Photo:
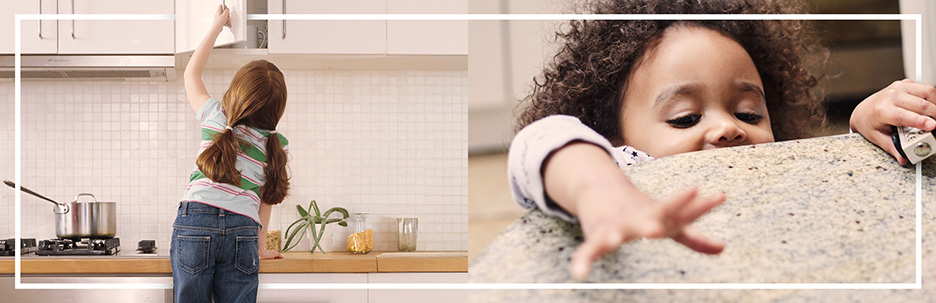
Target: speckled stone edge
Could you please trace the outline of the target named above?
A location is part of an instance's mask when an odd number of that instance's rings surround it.
[[[663,197],[689,184],[699,185],[703,193],[724,190],[730,200],[697,222],[697,227],[728,242],[725,255],[730,254],[729,247],[775,239],[779,235],[790,234],[785,228],[802,227],[803,234],[816,233],[873,241],[863,249],[841,249],[816,258],[801,258],[815,245],[801,245],[794,249],[782,249],[792,243],[771,243],[772,251],[786,253],[807,261],[803,264],[784,262],[759,262],[759,252],[735,252],[730,261],[755,269],[750,276],[734,268],[719,271],[717,258],[694,253],[667,240],[638,241],[599,261],[589,281],[662,282],[773,282],[761,278],[781,279],[780,282],[915,283],[915,225],[914,168],[900,166],[888,155],[856,134],[689,153],[668,157],[625,168],[637,186],[657,197]],[[474,260],[469,269],[471,282],[555,282],[572,281],[567,273],[568,259],[582,236],[577,225],[548,217],[534,210],[511,225]],[[643,290],[621,291],[525,291],[522,296],[515,292],[486,291],[477,293],[472,302],[531,301],[548,298],[583,302],[618,298],[641,302],[680,301],[702,299],[719,301],[814,300],[828,296],[850,301],[870,302],[885,298],[917,299],[932,298],[935,281],[924,272],[924,290],[824,291],[659,291]],[[760,192],[737,192],[730,189],[734,184],[751,184],[799,174],[791,171],[793,167],[815,177],[818,185],[789,183],[803,187],[812,196],[835,197],[836,190],[822,190],[822,184],[833,184],[844,191],[857,189],[875,194],[851,199],[833,200],[851,207],[839,207],[789,200],[751,199],[763,195],[784,197],[797,191],[783,192],[768,186]],[[933,209],[924,202],[924,267],[933,268],[934,260],[928,256],[935,249],[925,239],[936,235],[925,222],[933,222]],[[924,162],[923,201],[933,201],[934,195],[925,188],[936,188],[936,170],[931,159]],[[826,223],[796,215],[803,211],[836,216],[835,222],[859,221],[853,226]],[[761,216],[748,222],[719,223],[732,216]],[[658,173],[672,171],[673,167],[684,168],[681,173],[668,174]],[[778,174],[770,172],[777,167],[784,168]],[[787,226],[777,232],[770,226]],[[729,184],[718,184],[719,175]],[[750,203],[733,204],[729,201],[746,201]],[[730,234],[732,229],[746,232]]]

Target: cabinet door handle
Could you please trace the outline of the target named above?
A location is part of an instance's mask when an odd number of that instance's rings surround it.
[[[38,36],[41,41],[43,39],[42,34],[42,20],[38,20]],[[40,0],[38,1],[39,5],[39,9],[38,11],[41,16],[42,10],[42,0]]]
[[[285,39],[286,37],[286,21],[285,17],[282,21],[283,23],[282,35],[282,39]],[[282,0],[283,12],[283,14],[286,14],[286,0]]]
[[[73,18],[72,21],[71,36],[73,40],[76,39],[75,32],[75,21]],[[75,12],[75,0],[71,0],[71,12],[74,16]]]

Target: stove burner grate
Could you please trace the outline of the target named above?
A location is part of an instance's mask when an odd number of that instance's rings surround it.
[[[12,238],[0,240],[0,256],[14,256],[15,250],[15,240],[16,239]],[[32,238],[21,238],[21,247],[22,249],[20,254],[23,255],[36,251],[36,239]]]
[[[37,255],[44,256],[73,255],[113,255],[120,251],[118,238],[112,238],[110,239],[83,239],[76,241],[72,239],[53,239],[40,241],[36,253]]]

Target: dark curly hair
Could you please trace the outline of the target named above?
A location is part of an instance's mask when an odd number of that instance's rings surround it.
[[[740,44],[752,58],[764,85],[767,105],[774,137],[779,141],[809,137],[825,128],[825,113],[822,106],[823,93],[819,83],[828,78],[813,76],[813,71],[823,69],[829,51],[819,43],[810,23],[803,21],[659,20],[572,20],[555,34],[557,39],[564,40],[564,45],[534,81],[533,92],[522,101],[530,103],[519,116],[518,130],[535,121],[551,115],[560,114],[574,116],[612,142],[623,144],[620,116],[626,80],[643,54],[658,43],[666,29],[675,25],[695,26],[711,29],[726,35]],[[583,5],[578,9],[597,14],[779,14],[802,13],[804,5],[794,0],[720,0],[716,1],[680,0],[671,1],[637,0],[597,0]]]

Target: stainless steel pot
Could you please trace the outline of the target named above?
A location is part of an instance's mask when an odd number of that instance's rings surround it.
[[[116,234],[116,202],[98,202],[92,194],[88,193],[83,193],[76,195],[75,200],[69,204],[57,202],[32,191],[21,186],[22,191],[38,197],[55,204],[54,212],[56,217],[56,237],[64,239],[95,238],[113,238]],[[78,199],[83,196],[89,196],[93,200],[90,202],[83,202]],[[15,188],[15,184],[5,179],[4,183],[9,186]]]

